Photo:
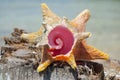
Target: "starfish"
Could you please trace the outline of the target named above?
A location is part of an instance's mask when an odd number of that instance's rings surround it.
[[[40,6],[42,7],[43,19],[43,23],[39,31],[27,34],[22,34],[21,37],[24,38],[28,39],[30,43],[38,42],[37,43],[39,44],[36,46],[42,45],[42,54],[41,61],[37,69],[38,72],[40,72],[46,69],[52,62],[59,61],[63,61],[67,62],[74,70],[77,67],[76,62],[76,61],[81,60],[88,60],[99,59],[103,59],[108,60],[109,58],[108,54],[105,53],[87,44],[85,39],[89,37],[90,36],[90,32],[85,32],[85,28],[86,24],[90,17],[90,11],[88,10],[87,9],[80,13],[77,17],[72,20],[68,20],[67,18],[61,18],[51,11],[45,3],[44,3]]]

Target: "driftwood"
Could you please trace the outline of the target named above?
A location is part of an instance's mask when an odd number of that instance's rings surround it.
[[[34,69],[34,65],[25,63],[23,65],[22,63],[18,64],[14,63],[0,64],[0,80],[120,80],[120,75],[119,71],[114,71],[114,67],[112,70],[106,67],[107,69],[106,71],[103,70],[103,66],[101,64],[90,62],[85,62],[81,61],[82,64],[86,63],[85,64],[84,66],[78,65],[78,66],[77,70],[74,70],[69,67],[71,66],[65,65],[57,66],[53,65],[53,64],[48,67],[45,71],[40,73],[36,72],[35,67]],[[92,67],[91,69],[89,68]],[[105,75],[104,74],[105,71]],[[86,65],[87,64],[89,65]]]
[[[58,66],[53,65],[56,63],[50,65],[45,71],[40,73],[36,72],[36,70],[35,70],[33,65],[31,64],[22,64],[22,65],[17,63],[13,63],[1,64],[0,67],[0,80],[103,80],[104,78],[103,66],[101,64],[85,61],[78,61],[82,64],[78,66],[77,70],[74,70],[69,67],[71,66],[65,65]]]
[[[5,37],[4,40],[5,42],[5,46],[2,46],[1,49],[1,53],[0,58],[1,56],[0,63],[0,80],[120,80],[120,61],[115,60],[111,60],[106,62],[106,61],[101,64],[97,62],[89,61],[83,61],[85,60],[77,61],[77,63],[78,65],[76,70],[71,69],[71,68],[67,63],[63,62],[56,62],[52,64],[44,71],[40,73],[36,72],[36,69],[41,58],[41,47],[35,47],[34,44],[29,44],[28,41],[20,38],[20,34],[24,33],[26,31],[19,29],[15,28],[13,33],[11,34],[12,36],[8,38],[9,37]],[[101,62],[100,60],[99,62]]]

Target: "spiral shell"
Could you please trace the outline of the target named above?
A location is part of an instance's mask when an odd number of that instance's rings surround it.
[[[71,31],[68,29],[63,25],[57,25],[53,30],[52,29],[48,35],[48,42],[51,48],[50,51],[51,51],[53,56],[54,56],[62,54],[66,54],[71,50],[72,46],[74,43],[74,37]]]

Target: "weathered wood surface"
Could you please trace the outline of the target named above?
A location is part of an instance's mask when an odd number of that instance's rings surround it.
[[[29,64],[25,65],[26,64],[22,65],[18,64],[16,66],[16,63],[10,63],[4,64],[0,64],[0,80],[103,80],[104,76],[103,68],[101,64],[91,62],[87,62],[79,61],[81,63],[80,67],[79,65],[77,70],[75,70],[71,69],[70,66],[67,65],[55,66],[53,64],[48,67],[45,71],[40,73],[36,72],[36,70],[32,67],[34,66]],[[100,69],[97,69],[98,68]]]
[[[41,79],[40,78],[40,77],[38,73],[34,70],[33,69],[31,66],[26,66],[28,67],[17,65],[18,66],[14,66],[13,62],[11,65],[11,63],[9,64],[1,64],[0,67],[0,80],[43,80]]]
[[[93,68],[92,69],[90,69],[84,65],[84,67],[78,66],[77,70],[73,70],[69,67],[71,66],[66,65],[60,66],[54,66],[53,64],[48,67],[45,71],[40,73],[36,72],[36,71],[33,65],[31,64],[22,64],[21,66],[21,63],[8,63],[6,64],[0,63],[0,80],[120,80],[120,61],[116,60],[110,60],[112,61],[102,62],[104,66],[104,70],[102,72],[102,66],[99,64],[89,62],[87,66],[92,67],[93,65]],[[92,70],[93,74],[91,74],[91,70]],[[83,65],[82,63],[81,65]],[[93,69],[94,68],[94,71]]]

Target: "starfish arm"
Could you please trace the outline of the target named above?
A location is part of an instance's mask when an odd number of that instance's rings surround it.
[[[101,51],[89,45],[86,47],[88,53],[89,53],[93,60],[94,59],[103,59],[108,60],[109,59],[109,55],[108,54]]]
[[[85,41],[83,42],[76,43],[74,50],[73,48],[74,55],[76,60],[90,60],[99,59],[103,59],[108,60],[109,59],[109,55],[93,47],[86,44]]]
[[[42,35],[44,28],[41,26],[39,30],[40,31],[29,33],[22,33],[20,37],[26,39],[31,43],[34,43],[38,37]]]
[[[24,33],[19,37],[26,39],[31,43],[34,43],[36,38],[37,38],[38,34],[37,36],[38,33],[36,32],[32,32],[34,33],[27,33],[29,34]]]
[[[40,64],[37,68],[37,72],[41,72],[47,68],[52,62],[51,60],[46,60],[46,61]]]
[[[74,36],[75,37],[76,41],[79,41],[77,42],[78,43],[78,42],[81,42],[87,38],[89,38],[91,36],[91,33],[90,32],[75,33]],[[76,43],[76,42],[75,43]]]
[[[52,25],[60,21],[61,19],[61,18],[51,11],[45,3],[41,4],[41,5],[43,17],[44,22],[45,22],[49,25],[51,26]]]
[[[85,10],[82,12],[75,18],[71,21],[71,25],[72,25],[77,28],[79,32],[84,32],[85,30],[85,26],[90,17],[90,11],[86,9],[87,10]]]
[[[73,52],[71,52],[69,58],[65,61],[74,69],[78,68],[77,67],[75,60],[75,58],[73,54]]]

